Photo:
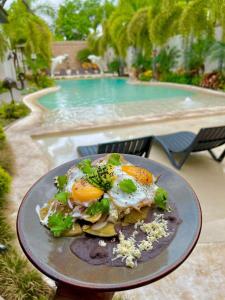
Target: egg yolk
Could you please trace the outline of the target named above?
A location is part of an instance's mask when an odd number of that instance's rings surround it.
[[[153,177],[152,173],[151,173],[147,170],[143,168],[134,166],[133,166],[126,165],[122,166],[122,171],[123,171],[129,175],[133,177],[140,183],[145,185],[149,185],[153,183]]]
[[[83,179],[82,179],[75,182],[72,187],[72,191],[71,200],[76,202],[90,202],[99,199],[104,193],[104,191],[103,191],[98,188],[93,186]]]

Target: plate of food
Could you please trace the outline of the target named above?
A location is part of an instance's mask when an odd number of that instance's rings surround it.
[[[200,235],[202,221],[200,204],[194,192],[188,183],[174,171],[154,161],[137,156],[112,153],[91,156],[66,163],[52,170],[36,182],[25,196],[19,210],[17,220],[17,233],[22,248],[29,259],[40,271],[58,282],[68,284],[76,287],[106,291],[112,291],[128,289],[147,284],[159,279],[173,271],[187,258],[194,248]]]

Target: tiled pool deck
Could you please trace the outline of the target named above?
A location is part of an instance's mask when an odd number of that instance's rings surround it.
[[[200,240],[194,251],[184,264],[171,274],[156,283],[137,289],[120,293],[124,299],[143,299],[156,300],[160,299],[175,300],[221,300],[225,299],[225,217],[225,161],[221,164],[215,163],[207,153],[193,154],[179,173],[190,183],[198,195],[203,211],[203,227]],[[63,162],[77,157],[76,146],[83,144],[88,144],[121,139],[126,139],[141,136],[160,134],[183,130],[189,130],[196,132],[202,127],[225,125],[225,114],[198,117],[194,118],[174,120],[169,120],[162,122],[153,122],[142,124],[137,123],[129,126],[122,126],[93,129],[74,130],[74,132],[59,134],[57,129],[53,135],[43,135],[44,131],[42,125],[42,112],[37,110],[28,117],[14,124],[7,129],[7,136],[16,157],[16,174],[13,181],[13,186],[11,194],[11,204],[9,208],[9,215],[14,227],[18,208],[23,197],[27,191],[35,181],[53,167]],[[171,167],[165,155],[159,148],[154,145],[150,158]]]

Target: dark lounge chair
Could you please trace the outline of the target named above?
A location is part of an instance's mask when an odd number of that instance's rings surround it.
[[[153,140],[161,145],[166,153],[170,161],[176,169],[180,169],[183,165],[189,156],[191,152],[208,151],[214,160],[221,163],[225,156],[225,149],[219,157],[216,156],[212,150],[212,149],[225,144],[225,126],[220,126],[222,127],[204,128],[200,130],[197,135],[191,132],[179,132],[172,134],[157,136],[154,137]],[[181,156],[180,160],[177,161],[173,155],[178,155],[177,154]]]
[[[67,74],[66,75],[66,70],[65,69],[61,69],[60,72],[60,76],[66,76]]]
[[[129,140],[119,141],[101,144],[97,145],[89,146],[81,146],[77,148],[78,152],[81,156],[87,156],[96,154],[109,153],[121,153],[130,154],[147,157],[149,156],[149,152],[151,147],[152,137],[143,137],[145,138],[140,138]]]

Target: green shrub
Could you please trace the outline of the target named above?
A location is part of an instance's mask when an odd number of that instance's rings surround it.
[[[140,74],[139,76],[139,80],[144,81],[150,81],[152,78],[152,72],[153,71],[150,70],[146,71]]]
[[[191,84],[196,86],[200,86],[202,81],[202,77],[200,76],[194,76],[191,80]]]
[[[148,56],[146,56],[141,53],[139,53],[136,58],[135,62],[134,62],[133,66],[137,71],[138,73],[143,72],[152,68],[152,58]]]
[[[92,54],[90,50],[88,48],[84,48],[86,49],[83,49],[78,52],[76,57],[80,63],[89,62],[90,60],[89,61],[88,56]]]
[[[55,86],[55,80],[47,76],[43,75],[42,75],[38,77],[37,82],[37,87],[42,88],[47,88]]]
[[[201,76],[197,75],[194,76],[189,74],[184,74],[172,73],[168,73],[160,78],[162,79],[160,80],[167,82],[177,83],[182,84],[186,84],[200,86],[202,80]]]
[[[1,148],[0,149],[0,166],[5,170],[11,175],[15,174],[14,173],[14,158],[12,149],[9,143],[5,142],[3,147]]]
[[[0,107],[0,118],[7,119],[18,119],[22,117],[25,117],[30,111],[28,107],[25,104],[21,103],[3,103]]]
[[[0,125],[0,150],[5,143],[6,137],[2,127]]]
[[[190,75],[186,74],[169,73],[166,73],[168,74],[163,75],[161,79],[162,81],[175,83],[186,84],[192,84],[192,79]]]
[[[10,188],[11,181],[11,177],[1,166],[0,169],[0,198],[5,195],[5,194],[9,192]]]
[[[120,70],[120,61],[117,59],[114,60],[110,63],[108,65],[109,72],[115,73],[115,72],[119,74]]]
[[[2,81],[0,81],[0,94],[3,93],[7,92],[8,90],[2,87]]]
[[[180,50],[179,50],[175,47],[170,48],[168,47],[164,48],[162,48],[157,56],[156,55],[155,61],[157,70],[159,73],[160,74],[164,75],[170,73],[171,69],[175,68],[177,66],[179,57],[180,57]]]

